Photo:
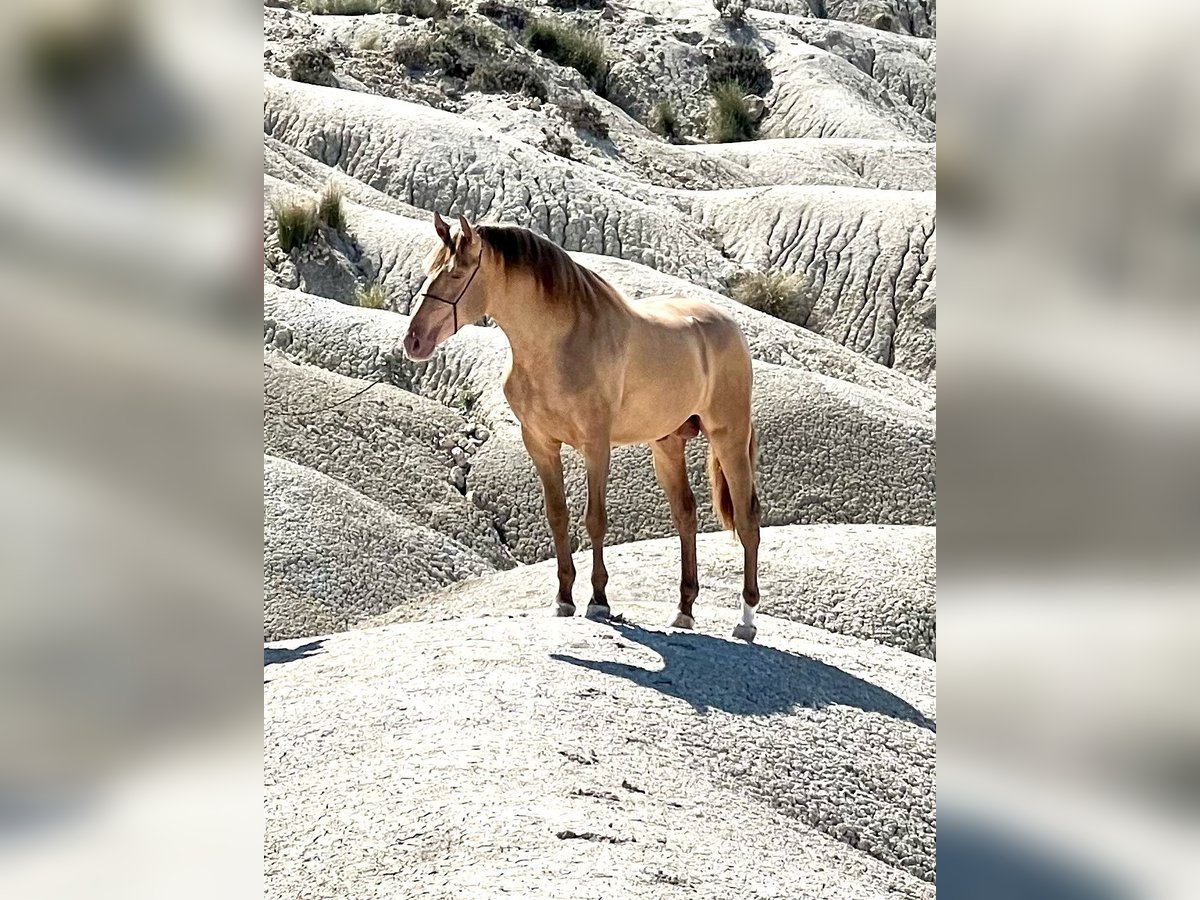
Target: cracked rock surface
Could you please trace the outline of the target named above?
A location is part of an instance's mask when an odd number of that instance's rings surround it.
[[[369,616],[383,612],[441,586],[494,570],[483,557],[446,535],[420,524],[330,477],[310,468],[268,455],[264,459],[264,491],[266,527],[264,531],[264,639],[271,640],[343,630]]]

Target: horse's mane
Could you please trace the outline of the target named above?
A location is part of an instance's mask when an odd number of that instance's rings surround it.
[[[526,272],[532,276],[549,301],[570,303],[590,311],[606,305],[624,304],[624,300],[614,287],[598,274],[578,264],[557,244],[525,228],[511,225],[479,225],[474,229],[483,243],[497,255],[507,269]]]

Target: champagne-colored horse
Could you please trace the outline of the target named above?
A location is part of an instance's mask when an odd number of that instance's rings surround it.
[[[746,342],[734,320],[711,304],[676,296],[649,298],[632,305],[601,277],[574,262],[559,246],[521,227],[470,224],[460,216],[457,234],[435,213],[434,224],[441,243],[427,263],[427,275],[403,345],[410,359],[422,361],[463,326],[489,315],[510,339],[512,358],[504,383],[505,395],[520,422],[524,443],[541,479],[558,565],[557,615],[573,616],[574,567],[568,542],[568,515],[560,453],[563,443],[578,449],[585,461],[587,477],[586,527],[593,547],[592,596],[586,615],[599,618],[609,615],[603,547],[606,524],[605,498],[612,446],[645,443],[651,448],[656,476],[669,501],[681,542],[682,574],[678,612],[671,625],[693,628],[693,603],[699,591],[696,554],[696,503],[687,481],[685,442],[702,431],[710,441],[709,470],[714,507],[724,527],[734,529],[744,548],[743,616],[733,635],[746,640],[754,639],[760,514],[755,482],[757,447],[751,416],[752,366]]]

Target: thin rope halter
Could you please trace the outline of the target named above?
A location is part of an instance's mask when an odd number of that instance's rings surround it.
[[[453,326],[452,335],[457,333],[459,326],[457,315],[457,306],[469,288],[475,276],[478,272],[480,268],[482,260],[475,264],[471,273],[462,288],[454,299],[450,300],[428,292],[419,295],[422,299],[427,298],[433,299],[451,306],[453,319]]]

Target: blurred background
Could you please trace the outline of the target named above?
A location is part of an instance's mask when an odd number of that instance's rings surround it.
[[[177,0],[20,0],[0,7],[0,173],[0,585],[0,897],[261,897],[261,718],[259,620],[261,616],[261,397],[259,334],[261,28],[258,7],[232,0],[182,3]]]
[[[942,228],[939,405],[939,887],[947,896],[1200,897],[1195,861],[1200,846],[1200,705],[1194,696],[1200,673],[1200,355],[1200,303],[1200,75],[1187,48],[1200,6],[1182,2],[1067,2],[1047,4],[945,3],[940,11],[938,186]]]
[[[0,485],[0,891],[3,897],[261,896],[261,697],[258,687],[261,569],[260,231],[261,30],[258,7],[236,1],[24,0],[0,10],[0,172]],[[1182,1],[983,4],[958,0],[941,7],[939,194],[942,210],[940,625],[940,888],[950,897],[1195,897],[1200,829],[1200,610],[1200,381],[1197,377],[1200,255],[1200,76],[1189,47],[1200,9]]]

